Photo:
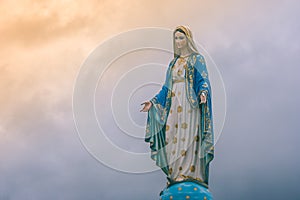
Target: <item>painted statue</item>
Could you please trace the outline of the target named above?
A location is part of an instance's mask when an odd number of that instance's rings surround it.
[[[144,106],[140,111],[148,112],[146,128],[145,142],[149,142],[151,150],[151,157],[167,176],[168,181],[168,185],[180,182],[188,181],[192,181],[208,187],[209,173],[209,165],[214,156],[214,140],[212,110],[212,92],[205,60],[204,56],[199,53],[193,40],[191,30],[186,26],[177,26],[173,32],[173,37],[174,57],[170,62],[167,70],[165,82],[159,92],[150,100],[142,103]]]

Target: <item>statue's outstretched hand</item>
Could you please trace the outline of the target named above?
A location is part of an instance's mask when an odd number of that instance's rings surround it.
[[[147,102],[144,102],[140,105],[144,105],[143,109],[140,110],[140,112],[146,112],[151,108],[152,104],[150,101],[145,101]]]
[[[201,102],[200,100],[200,104],[205,103],[206,103],[206,95],[203,93],[201,93],[200,98]]]

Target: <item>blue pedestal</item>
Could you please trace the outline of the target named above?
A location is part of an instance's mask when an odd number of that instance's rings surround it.
[[[163,190],[160,195],[160,200],[212,200],[212,196],[208,189],[205,187],[201,185],[194,182],[186,181],[185,182],[181,182],[173,184]]]

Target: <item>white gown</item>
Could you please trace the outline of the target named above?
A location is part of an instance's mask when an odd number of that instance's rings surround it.
[[[203,176],[201,172],[199,145],[201,139],[197,129],[200,129],[199,119],[200,117],[200,112],[199,107],[193,109],[188,101],[186,93],[185,74],[186,61],[188,57],[184,58],[179,57],[173,67],[172,74],[173,85],[172,90],[172,101],[169,115],[167,120],[166,131],[166,149],[169,168],[169,177],[173,180],[179,181],[190,178],[203,182]]]

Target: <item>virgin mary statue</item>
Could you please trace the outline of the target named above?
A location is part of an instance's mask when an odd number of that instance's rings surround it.
[[[180,182],[188,181],[192,181],[208,187],[209,171],[209,164],[212,160],[214,156],[214,141],[212,111],[212,93],[204,56],[199,53],[193,40],[192,34],[190,30],[187,26],[178,26],[173,32],[173,37],[174,57],[170,62],[167,70],[165,82],[159,92],[150,100],[142,103],[144,106],[141,111],[148,112],[146,128],[145,141],[150,143],[151,157],[167,176],[168,181],[168,185]]]

